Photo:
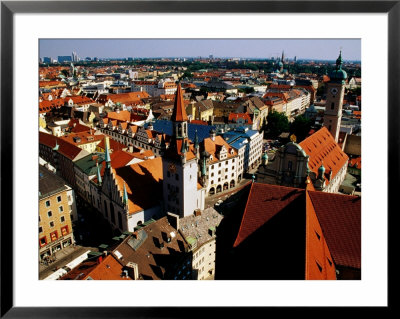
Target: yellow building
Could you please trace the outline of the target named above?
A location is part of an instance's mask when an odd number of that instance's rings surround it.
[[[212,119],[214,110],[213,103],[214,102],[210,99],[206,100],[202,100],[195,103],[192,103],[187,106],[186,109],[188,115],[192,115],[192,119],[195,120],[209,121]]]
[[[65,184],[63,180],[43,166],[39,166],[39,258],[41,261],[52,255],[56,252],[65,248],[73,244],[74,240],[72,225],[70,216],[75,214],[75,206],[73,190]]]

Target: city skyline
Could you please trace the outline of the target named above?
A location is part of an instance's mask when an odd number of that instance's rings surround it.
[[[325,60],[335,60],[340,50],[342,51],[343,59],[350,61],[361,61],[361,39],[355,39],[40,39],[39,44],[39,54],[40,58],[70,55],[74,51],[82,59],[87,57],[108,58],[126,58],[131,57],[136,58],[201,57],[208,57],[212,55],[216,58],[246,58],[265,59],[281,57],[283,51],[286,58]]]

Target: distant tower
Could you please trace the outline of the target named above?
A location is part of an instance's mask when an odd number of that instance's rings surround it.
[[[199,199],[198,184],[198,168],[197,159],[194,149],[190,147],[188,136],[188,118],[185,109],[184,101],[180,84],[178,84],[175,100],[173,113],[171,118],[173,129],[169,148],[164,152],[163,161],[163,194],[165,210],[176,214],[182,217],[192,214],[195,210],[204,208],[204,200]]]
[[[336,142],[338,142],[338,138],[340,129],[342,113],[345,80],[347,79],[347,74],[342,68],[343,59],[342,61],[341,50],[339,56],[336,62],[336,66],[334,70],[329,74],[330,81],[326,83],[327,93],[326,105],[325,110],[324,117],[324,121],[323,125],[329,130]]]
[[[281,61],[280,61],[279,65],[279,69],[280,73],[282,73],[284,69],[284,60],[285,56],[284,55],[284,51],[282,51]]]

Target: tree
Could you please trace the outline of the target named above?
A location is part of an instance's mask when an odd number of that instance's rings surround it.
[[[310,130],[313,123],[313,121],[309,119],[302,115],[299,116],[298,115],[290,125],[290,133],[295,135],[298,143],[299,142],[300,142],[306,138]]]
[[[289,121],[287,117],[284,113],[282,113],[278,112],[274,110],[268,114],[267,119],[267,124],[265,128],[266,132],[266,135],[270,136],[272,138],[277,138],[282,132],[286,132],[289,131]]]
[[[187,71],[185,71],[180,78],[181,79],[189,78],[193,78],[193,74],[191,72]]]

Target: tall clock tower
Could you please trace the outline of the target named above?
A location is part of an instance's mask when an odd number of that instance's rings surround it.
[[[336,142],[338,142],[338,138],[340,129],[342,114],[343,101],[344,95],[344,89],[345,81],[347,78],[347,74],[342,68],[343,59],[342,61],[341,51],[338,58],[336,61],[336,66],[334,70],[329,74],[330,80],[326,85],[327,91],[326,107],[324,114],[324,121],[323,125],[329,130]]]
[[[204,209],[204,190],[198,189],[198,159],[194,153],[194,149],[188,138],[188,121],[183,98],[181,86],[178,84],[175,100],[173,113],[171,119],[173,131],[168,149],[164,152],[163,159],[163,195],[165,211],[174,213],[182,217],[193,214],[196,209]]]

